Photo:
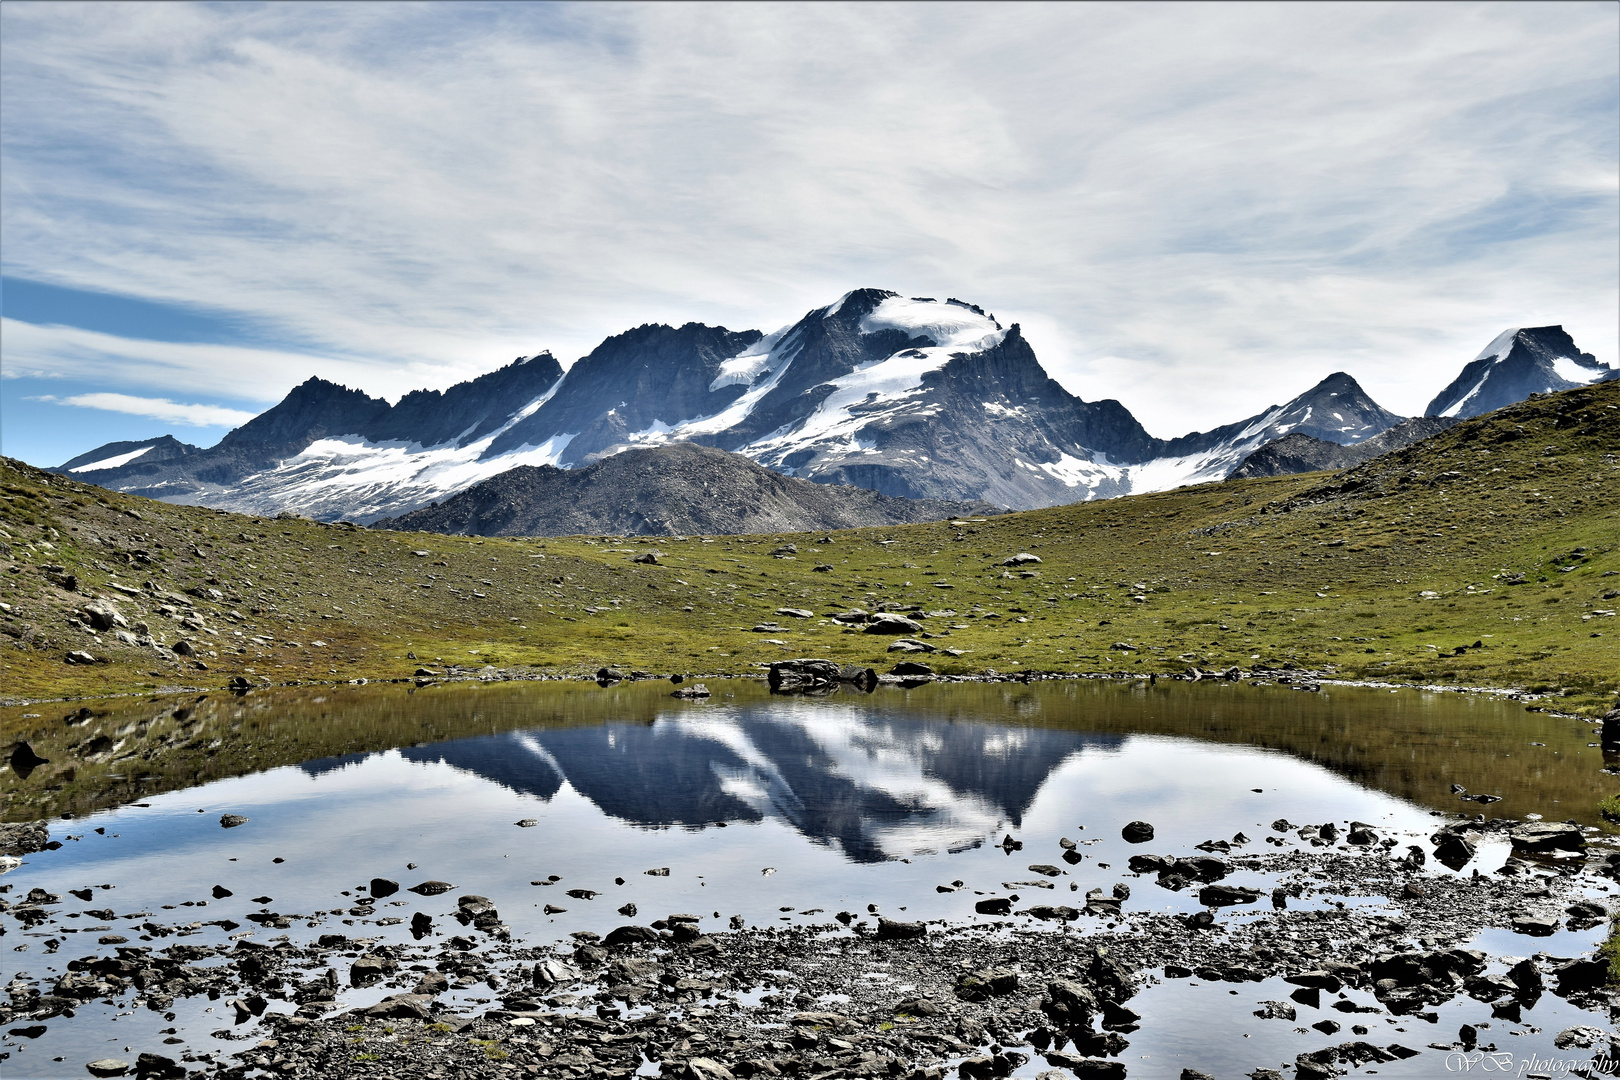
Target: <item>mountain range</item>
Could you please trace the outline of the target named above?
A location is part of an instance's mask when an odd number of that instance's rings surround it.
[[[937,500],[1026,509],[1224,479],[1262,448],[1283,437],[1353,448],[1399,425],[1403,418],[1381,407],[1347,373],[1335,373],[1288,402],[1231,424],[1166,440],[1152,437],[1118,400],[1083,401],[1050,378],[1020,330],[971,303],[861,288],[771,334],[707,326],[647,324],[608,338],[565,371],[551,353],[539,353],[444,391],[415,391],[394,404],[315,377],[207,450],[171,438],[107,444],[62,464],[56,471],[132,494],[265,515],[283,512],[368,523],[444,506],[440,501],[467,492],[457,509],[487,518],[504,500],[506,529],[566,519],[560,509],[519,510],[511,500],[518,488],[553,499],[582,489],[545,470],[581,470],[625,451],[691,444],[733,453],[786,477],[866,489],[894,499]],[[1530,395],[1620,376],[1579,349],[1560,326],[1508,330],[1431,403],[1429,414],[1460,419]],[[655,474],[692,465],[683,455],[640,459]],[[890,503],[891,521],[915,520],[918,512]],[[1273,454],[1269,469],[1306,459]],[[626,504],[627,513],[649,517],[645,506]],[[880,503],[867,501],[865,524]]]

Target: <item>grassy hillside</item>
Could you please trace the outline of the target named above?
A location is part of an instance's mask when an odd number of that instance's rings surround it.
[[[606,664],[661,673],[748,673],[758,661],[810,655],[888,667],[890,638],[859,633],[825,617],[849,609],[921,609],[933,666],[946,673],[1122,670],[1166,673],[1265,664],[1331,669],[1344,677],[1565,691],[1570,707],[1593,713],[1620,689],[1620,628],[1610,614],[1620,603],[1620,384],[1609,383],[1523,402],[1347,472],[1239,481],[978,520],[788,536],[507,540],[374,531],[297,519],[262,519],[123,496],[5,460],[0,479],[0,684],[12,700],[219,685],[234,676],[273,682],[409,677],[419,665],[581,674]],[[92,628],[87,602],[117,611],[128,627]],[[194,658],[142,643],[142,630],[158,643],[191,642]],[[1039,564],[1001,565],[1019,551],[1039,556]],[[70,651],[90,654],[95,664],[66,663]],[[784,607],[812,611],[810,619],[775,614]],[[656,549],[659,566],[631,561]]]

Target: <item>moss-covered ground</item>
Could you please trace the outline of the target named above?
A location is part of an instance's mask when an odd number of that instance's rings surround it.
[[[925,660],[941,673],[1127,671],[1144,674],[1293,665],[1353,679],[1512,688],[1565,695],[1560,708],[1594,715],[1609,707],[1620,684],[1620,398],[1615,382],[1525,401],[1348,472],[1238,481],[997,517],[809,535],[649,538],[490,539],[376,531],[298,519],[255,518],[116,494],[5,459],[0,475],[0,692],[12,701],[217,686],[236,676],[258,683],[410,677],[421,664],[583,675],[604,664],[665,674],[748,674],[769,660],[812,655],[888,668],[892,638],[863,633],[828,616],[853,609],[923,612]],[[87,603],[116,610],[127,626],[94,627]],[[1018,552],[1038,556],[1039,563],[1002,565]],[[196,655],[179,657],[167,647],[185,639]],[[632,561],[656,550],[658,565]]]

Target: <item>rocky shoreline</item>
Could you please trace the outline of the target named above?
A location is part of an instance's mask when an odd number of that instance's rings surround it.
[[[1536,955],[1509,966],[1464,945],[1481,930],[1500,927],[1533,938],[1601,924],[1609,914],[1587,894],[1604,879],[1620,881],[1620,851],[1590,847],[1581,828],[1474,816],[1453,818],[1429,837],[1436,861],[1467,863],[1481,837],[1508,838],[1515,852],[1494,874],[1432,874],[1425,850],[1362,826],[1274,824],[1265,849],[1246,852],[1248,837],[1206,843],[1204,856],[1152,855],[1151,828],[1112,891],[1092,890],[1083,908],[987,895],[974,922],[904,922],[867,909],[808,925],[748,927],[717,912],[632,921],[551,943],[517,941],[489,899],[462,893],[452,917],[410,914],[411,943],[363,936],[365,923],[404,925],[412,897],[438,897],[452,885],[378,880],[345,911],[249,915],[271,939],[244,929],[222,945],[162,944],[215,924],[143,922],[138,944],[109,933],[97,953],[65,960],[58,976],[13,974],[0,1024],[25,1042],[98,1000],[173,1016],[178,1001],[206,996],[222,1020],[213,1040],[247,1043],[240,1051],[190,1050],[177,1034],[135,1056],[64,1065],[64,1075],[179,1077],[628,1077],[636,1074],[718,1080],[734,1077],[994,1077],[1046,1066],[1054,1077],[1170,1076],[1130,1061],[1131,1035],[1155,1016],[1137,995],[1168,983],[1230,985],[1234,994],[1252,993],[1255,1024],[1285,1024],[1332,1039],[1286,1062],[1254,1060],[1248,1076],[1316,1079],[1377,1062],[1444,1053],[1513,1049],[1503,1037],[1546,994],[1620,1018],[1620,993],[1607,985],[1607,958]],[[3,896],[4,916],[35,932],[63,926],[59,895]],[[1593,1060],[1591,1076],[1611,1067],[1620,1043],[1595,1025],[1561,1031],[1557,1045]],[[1435,1009],[1462,994],[1488,1005],[1492,1020],[1441,1031]],[[1197,891],[1203,910],[1183,915],[1140,907],[1151,887]],[[0,842],[40,846],[44,829],[13,825]],[[1278,882],[1271,895],[1223,880],[1247,871]],[[342,1007],[339,1000],[359,991],[370,1004]],[[1281,991],[1244,985],[1282,978]]]

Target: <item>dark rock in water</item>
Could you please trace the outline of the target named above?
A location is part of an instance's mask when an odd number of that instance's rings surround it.
[[[1057,867],[1047,864],[1031,864],[1028,868],[1030,871],[1044,876],[1055,877],[1062,875],[1063,871]]]
[[[0,823],[0,854],[16,856],[43,851],[50,841],[48,821],[43,820],[14,823]]]
[[[1544,852],[1556,850],[1581,850],[1587,845],[1579,825],[1553,822],[1535,822],[1517,825],[1509,831],[1508,837],[1513,849],[1536,852]]]
[[[623,680],[623,675],[615,669],[608,667],[604,667],[599,669],[596,675],[596,680],[600,683],[618,682]]]
[[[1077,865],[1083,860],[1083,856],[1076,850],[1073,849],[1063,850],[1061,857],[1064,862],[1070,865]]]
[[[1180,1073],[1179,1080],[1215,1080],[1215,1078],[1209,1074],[1192,1068],[1183,1068]]]
[[[1129,869],[1133,872],[1141,874],[1157,874],[1174,866],[1176,860],[1170,857],[1147,854],[1134,854],[1129,857],[1128,862]]]
[[[1023,845],[1021,841],[1015,839],[1009,834],[1005,834],[1003,840],[999,846],[1006,852],[1010,852],[1022,849]]]
[[[86,1068],[91,1075],[98,1077],[114,1077],[125,1076],[130,1072],[131,1066],[129,1062],[119,1059],[105,1058],[87,1063]]]
[[[1200,902],[1208,906],[1222,906],[1256,902],[1262,894],[1260,890],[1246,887],[1215,884],[1200,888],[1199,897]]]
[[[1086,975],[1099,994],[1111,1000],[1118,1002],[1129,1000],[1137,991],[1139,977],[1135,970],[1101,951],[1092,953],[1086,965]]]
[[[221,899],[229,897],[233,895],[232,891],[220,885],[216,885],[211,889],[211,894],[214,899]]]
[[[842,683],[854,686],[868,693],[872,692],[878,684],[878,678],[874,669],[857,665],[844,665],[840,667],[839,678]]]
[[[1512,918],[1511,925],[1513,932],[1530,936],[1549,936],[1557,932],[1561,927],[1560,920],[1555,917],[1548,917],[1531,914],[1524,914]]]
[[[1044,921],[1054,920],[1073,921],[1079,919],[1080,913],[1076,908],[1064,905],[1055,905],[1037,904],[1025,909],[1022,913]]]
[[[400,886],[396,881],[375,877],[369,883],[370,894],[373,898],[380,899],[393,895],[399,891]]]
[[[1354,822],[1346,841],[1353,846],[1371,846],[1379,843],[1380,837],[1371,827]]]
[[[807,658],[774,662],[769,667],[767,681],[771,690],[780,692],[836,685],[841,681],[841,666],[832,660]]]
[[[248,822],[249,818],[243,815],[231,814],[226,813],[220,819],[220,825],[224,828],[228,829],[237,827]]]
[[[617,913],[623,917],[635,917],[639,911],[635,903],[631,902],[623,905],[617,909]]]
[[[1122,1006],[1114,1002],[1104,1000],[1102,1004],[1100,1023],[1103,1027],[1114,1030],[1134,1031],[1141,1021],[1141,1016],[1133,1010]]]
[[[920,922],[897,921],[879,917],[876,936],[880,940],[894,940],[919,939],[926,936],[926,923]]]
[[[1505,976],[1526,994],[1539,993],[1544,989],[1544,981],[1541,973],[1533,960],[1524,959],[1509,968]]]
[[[712,696],[708,687],[702,683],[695,683],[688,686],[684,686],[672,692],[670,696],[674,698],[691,700],[702,699]]]
[[[1047,982],[1046,995],[1041,999],[1040,1008],[1060,1031],[1084,1031],[1090,1028],[1092,1019],[1099,1007],[1097,999],[1091,990],[1077,980],[1058,979]]]
[[[371,985],[398,970],[397,962],[387,957],[366,954],[352,963],[349,977],[351,986],[358,988]]]
[[[1132,821],[1123,827],[1121,835],[1128,843],[1144,843],[1153,840],[1155,835],[1153,826],[1147,822],[1139,821]]]
[[[137,1056],[136,1067],[136,1076],[142,1080],[183,1080],[187,1075],[187,1069],[168,1057],[151,1053],[142,1053]]]
[[[449,891],[455,887],[453,884],[436,880],[429,880],[412,887],[407,891],[424,896],[435,896]]]
[[[1253,1015],[1263,1019],[1284,1019],[1291,1022],[1296,1020],[1297,1012],[1294,1007],[1282,1002],[1269,1000],[1260,1002],[1261,1008],[1254,1011]]]
[[[1046,1062],[1054,1067],[1068,1069],[1079,1080],[1125,1080],[1127,1074],[1126,1067],[1123,1062],[1081,1057],[1080,1055],[1058,1050],[1046,1052],[1043,1056]]]
[[[982,899],[975,903],[975,911],[980,914],[1003,916],[1011,914],[1011,901],[1003,897]]]
[[[1437,835],[1441,837],[1436,840],[1435,857],[1441,863],[1454,871],[1459,870],[1473,858],[1476,850],[1474,844],[1462,834],[1448,831]]]
[[[930,676],[934,674],[933,670],[927,663],[908,661],[903,661],[896,664],[891,670],[891,674],[904,677]]]
[[[651,944],[659,942],[660,937],[657,931],[647,927],[632,925],[624,925],[613,930],[602,940],[605,945],[611,947],[640,943]]]
[[[1552,968],[1550,973],[1557,981],[1553,993],[1565,998],[1571,994],[1594,990],[1604,986],[1608,977],[1609,961],[1606,957],[1601,956],[1590,959],[1577,959]]]
[[[415,912],[412,917],[410,926],[413,936],[419,940],[432,930],[433,922],[431,917],[422,912]]]
[[[419,666],[413,673],[414,676],[420,678],[434,678],[438,677],[438,672],[429,668]]]
[[[1313,970],[1290,976],[1285,976],[1283,981],[1299,986],[1335,994],[1342,989],[1342,982],[1336,975],[1322,970]]]

